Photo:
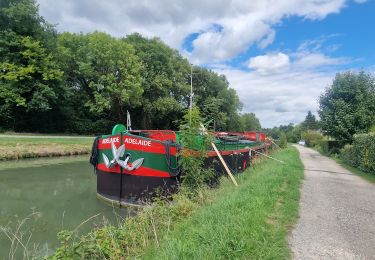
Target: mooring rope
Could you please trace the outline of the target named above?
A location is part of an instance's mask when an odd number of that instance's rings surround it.
[[[285,162],[272,157],[265,154],[252,149],[249,150],[252,151],[253,151],[266,157],[274,160],[279,162],[283,164],[287,164]]]
[[[272,143],[277,146],[277,148],[281,149],[282,148],[278,145],[272,140],[271,141]]]

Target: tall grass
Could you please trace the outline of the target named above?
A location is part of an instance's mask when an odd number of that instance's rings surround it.
[[[297,151],[293,148],[288,148],[275,154],[277,158],[287,163],[282,165],[275,161],[263,160],[243,174],[237,177],[240,184],[236,189],[225,177],[218,189],[201,188],[192,196],[186,189],[174,196],[173,201],[169,202],[162,200],[144,208],[135,216],[127,218],[116,226],[110,225],[94,230],[88,234],[80,237],[74,237],[70,231],[64,231],[60,232],[61,245],[50,259],[124,259],[135,258],[158,259],[204,259],[263,258],[276,259],[289,257],[290,252],[285,238],[289,228],[297,216],[299,195],[299,187],[303,174],[303,166],[299,159]]]
[[[30,243],[33,232],[29,228],[27,222],[33,219],[40,218],[40,212],[33,212],[22,219],[17,219],[13,222],[9,223],[6,226],[0,225],[0,238],[4,235],[4,240],[8,240],[9,244],[8,258],[9,260],[18,259],[36,259],[37,254],[39,249],[37,245],[30,246]]]
[[[289,228],[293,224],[298,212],[299,186],[303,176],[303,166],[298,157],[298,152],[292,147],[275,154],[275,157],[286,162],[285,166],[271,160],[263,161],[240,177],[240,186],[236,189],[226,180],[218,190],[212,191],[219,196],[209,205],[200,209],[188,219],[178,224],[172,233],[165,235],[161,244],[148,249],[145,255],[145,259],[285,259],[291,255],[285,238]]]

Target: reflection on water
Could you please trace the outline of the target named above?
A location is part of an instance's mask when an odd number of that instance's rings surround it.
[[[11,243],[7,235],[12,238],[12,234],[17,233],[17,237],[22,238],[23,244],[27,243],[29,236],[28,249],[44,255],[57,247],[58,243],[56,234],[62,229],[72,230],[79,226],[78,233],[84,233],[96,226],[102,225],[105,220],[115,223],[128,215],[124,209],[115,209],[96,199],[96,177],[91,166],[88,162],[87,155],[78,157],[65,157],[50,159],[37,159],[12,161],[0,163],[0,259],[7,258],[11,249]],[[23,253],[22,245],[19,245],[18,254]],[[97,216],[80,226],[86,220],[95,215]],[[20,226],[19,232],[16,230]]]
[[[88,161],[88,156],[86,155],[79,155],[78,156],[74,156],[52,157],[36,158],[30,159],[14,160],[0,161],[0,170],[10,169],[17,168],[22,168],[37,167],[50,165],[55,164],[60,164],[67,163]]]

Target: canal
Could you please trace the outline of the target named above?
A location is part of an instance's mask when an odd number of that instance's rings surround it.
[[[58,245],[57,233],[62,229],[77,230],[77,235],[85,233],[94,227],[103,225],[104,222],[116,223],[127,216],[127,212],[123,209],[116,209],[103,203],[96,198],[96,177],[93,171],[93,167],[89,164],[87,156],[77,156],[46,159],[37,159],[0,162],[0,259],[7,259],[14,255],[14,259],[22,258],[26,247],[29,253],[39,258],[52,252]],[[14,240],[13,246],[10,240]]]

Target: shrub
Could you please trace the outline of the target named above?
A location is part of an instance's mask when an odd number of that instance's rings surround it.
[[[287,140],[288,142],[287,137],[285,133],[285,132],[282,131],[280,134],[279,142],[279,146],[282,148],[286,148],[287,146]]]
[[[346,142],[342,141],[334,140],[320,140],[319,143],[319,145],[324,154],[339,154],[341,149],[345,146]]]
[[[92,121],[88,119],[82,119],[80,120],[72,121],[66,128],[66,132],[74,133],[82,135],[91,134],[99,135],[111,132],[112,126],[116,124],[114,121],[106,119],[101,119],[94,121]]]
[[[346,145],[341,151],[340,157],[345,161],[351,165],[360,169],[367,172],[375,173],[375,133],[370,133],[368,134],[362,134],[354,135],[352,145]]]
[[[181,143],[183,147],[194,152],[181,157],[181,161],[180,161],[183,173],[182,176],[182,186],[188,189],[192,192],[194,192],[210,180],[214,175],[212,169],[204,169],[204,161],[207,149],[209,148],[213,138],[208,134],[201,133],[201,119],[199,110],[196,106],[192,110],[187,111],[183,118],[180,128]]]
[[[305,140],[307,146],[309,147],[313,147],[318,145],[319,143],[323,138],[322,134],[321,134],[317,131],[311,130],[309,130],[303,133],[303,137]]]

